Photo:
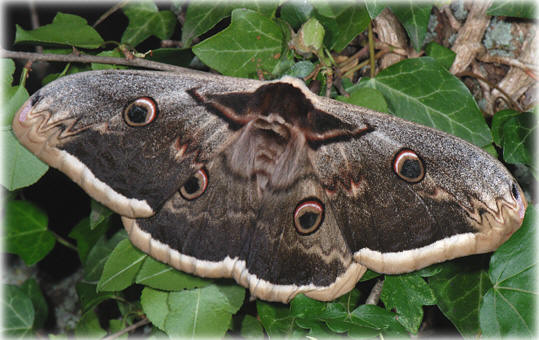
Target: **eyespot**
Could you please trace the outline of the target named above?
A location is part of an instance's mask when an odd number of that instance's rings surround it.
[[[393,169],[396,174],[402,179],[407,182],[412,183],[416,183],[420,181],[424,178],[425,173],[425,169],[422,161],[418,155],[413,151],[409,149],[401,149],[396,155],[393,161]]]
[[[193,200],[199,197],[206,191],[208,184],[208,177],[207,172],[203,169],[199,169],[194,175],[190,177],[180,189],[180,195],[186,200]]]
[[[314,232],[319,228],[323,221],[324,217],[324,206],[322,202],[315,198],[307,198],[299,203],[296,207],[294,213],[294,224],[297,230],[300,234],[305,235],[310,234]]]
[[[136,127],[140,127],[145,126],[151,123],[156,118],[158,114],[158,110],[156,102],[152,98],[148,97],[142,97],[135,100],[128,105],[124,110],[123,116],[124,120],[129,126]]]

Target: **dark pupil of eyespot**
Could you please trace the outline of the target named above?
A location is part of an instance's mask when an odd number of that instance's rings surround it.
[[[307,212],[298,218],[302,228],[308,229],[312,227],[315,223],[318,217],[318,214],[310,212]]]
[[[147,109],[144,107],[137,105],[132,105],[128,112],[128,116],[131,122],[136,123],[141,123],[145,122],[147,114]]]
[[[421,174],[421,168],[418,160],[406,159],[404,163],[401,168],[401,175],[406,177],[409,178],[416,178],[420,176]]]
[[[185,191],[189,194],[193,194],[197,192],[200,188],[200,186],[199,182],[196,177],[192,176],[185,184],[184,187]]]

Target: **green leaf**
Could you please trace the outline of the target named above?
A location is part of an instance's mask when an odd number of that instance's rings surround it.
[[[187,8],[184,24],[182,26],[182,31],[181,42],[183,47],[190,47],[193,39],[207,32],[224,18],[229,16],[233,8],[231,7],[229,3],[223,1],[220,3],[211,3],[203,1],[201,2],[191,2]]]
[[[14,136],[9,126],[8,128],[0,126],[0,137],[3,141],[3,155],[2,159],[5,166],[2,178],[0,178],[1,184],[9,190],[14,190],[31,185],[38,181],[48,170],[48,165],[41,161],[32,153],[22,146],[18,140]]]
[[[392,11],[396,16],[404,27],[416,51],[420,51],[425,37],[432,7],[432,3],[426,3],[409,0],[396,3],[389,6]]]
[[[455,261],[444,263],[439,273],[429,278],[429,284],[437,299],[437,305],[444,315],[450,320],[463,337],[473,338],[478,337],[481,333],[479,327],[479,308],[482,297],[491,286],[487,273],[479,268],[475,268],[469,264],[472,262],[468,257],[468,261]]]
[[[194,337],[209,336],[222,337],[228,328],[232,319],[232,315],[238,311],[243,302],[245,289],[235,285],[225,286],[209,285],[207,287],[168,293],[145,287],[142,293],[141,302],[144,311],[150,321],[156,326],[163,330],[171,337]]]
[[[399,316],[398,321],[411,333],[416,334],[423,319],[423,305],[435,305],[436,299],[432,291],[422,277],[414,273],[401,275],[386,275],[380,297],[388,311],[395,309]]]
[[[68,236],[71,238],[76,240],[77,244],[77,248],[79,256],[81,263],[85,263],[87,259],[88,254],[92,248],[96,243],[104,234],[108,229],[110,225],[110,220],[105,220],[93,229],[91,229],[90,217],[86,217],[77,224],[71,231]]]
[[[536,10],[536,5],[534,1],[522,0],[498,0],[492,2],[491,6],[487,10],[487,15],[498,16],[521,17],[519,18],[537,19]]]
[[[311,18],[303,24],[300,29],[298,33],[293,38],[291,43],[295,49],[301,54],[314,53],[318,53],[322,47],[325,31],[323,26],[315,18]]]
[[[3,237],[6,246],[5,251],[19,255],[27,265],[32,265],[39,261],[51,251],[55,244],[55,239],[53,235],[47,228],[47,217],[42,211],[32,204],[26,201],[8,201],[5,209],[5,233]]]
[[[48,314],[48,306],[46,301],[36,280],[32,278],[25,281],[19,288],[31,299],[35,314],[33,325],[33,329],[39,329],[43,327],[47,318]]]
[[[160,39],[168,39],[172,34],[176,25],[176,19],[174,13],[170,11],[159,11],[156,5],[151,0],[127,4],[123,9],[124,14],[128,17],[129,23],[122,36],[121,42],[134,47],[148,38],[152,36],[156,36]]]
[[[349,97],[342,96],[338,96],[336,99],[340,101],[345,102],[359,106],[365,107],[379,112],[388,112],[388,107],[387,103],[382,94],[378,90],[371,88],[364,87],[362,88],[358,88],[351,92]]]
[[[89,223],[90,221],[90,229],[93,230],[113,214],[113,213],[110,209],[93,199],[91,201],[91,209],[89,219],[90,217]]]
[[[152,258],[148,257],[142,265],[136,277],[136,283],[145,285],[156,289],[173,291],[176,290],[189,289],[197,287],[204,287],[212,283],[211,281],[190,275],[177,270],[163,263],[157,261]]]
[[[388,2],[384,1],[374,0],[370,0],[365,2],[365,5],[371,19],[375,19],[386,7]]]
[[[261,324],[254,316],[250,315],[245,315],[241,323],[241,329],[240,333],[242,338],[255,340],[264,338],[264,332]]]
[[[311,319],[317,320],[320,316],[326,309],[326,304],[320,301],[315,300],[307,297],[303,294],[298,294],[290,303],[290,315],[296,318]]]
[[[537,131],[536,114],[531,112],[525,112],[510,118],[503,124],[503,157],[505,162],[513,164],[519,163],[534,166],[534,157],[535,135]]]
[[[22,86],[11,86],[13,69],[13,65],[6,61],[5,63],[7,67],[4,71],[4,83],[2,83],[2,93],[3,113],[0,117],[0,136],[3,146],[2,155],[1,159],[5,165],[3,174],[0,178],[0,183],[9,190],[14,190],[31,185],[38,181],[48,169],[48,166],[20,144],[18,140],[13,136],[11,125],[14,116],[16,112],[25,102],[29,97],[27,90]]]
[[[97,283],[102,275],[105,264],[112,252],[120,241],[126,239],[127,235],[125,231],[121,230],[107,240],[104,234],[92,245],[84,261],[84,279],[89,283]],[[104,229],[99,228],[95,230],[96,234],[102,231],[104,232]]]
[[[29,296],[25,294],[23,290],[16,286],[10,285],[3,285],[3,296],[1,296],[3,313],[4,317],[2,326],[3,328],[2,332],[4,336],[13,337],[27,337],[31,334],[35,316],[35,311]]]
[[[362,282],[370,280],[377,277],[381,276],[381,274],[373,271],[369,269],[368,268],[364,275],[360,278],[360,282]]]
[[[82,309],[82,312],[85,313],[95,307],[102,302],[109,299],[115,298],[116,294],[109,292],[105,292],[97,293],[96,291],[97,285],[89,283],[81,282],[76,283],[76,289]]]
[[[189,66],[193,59],[195,57],[190,48],[186,49],[172,48],[159,48],[152,51],[151,55],[147,55],[145,59],[185,67]]]
[[[0,60],[1,64],[0,66],[0,70],[2,70],[2,75],[1,84],[3,84],[3,86],[11,86],[13,82],[13,74],[15,70],[15,64],[13,60],[5,58],[1,58]]]
[[[367,11],[364,5],[353,4],[349,3],[334,3],[314,2],[313,5],[316,9],[316,17],[323,25],[326,30],[326,34],[324,40],[326,47],[337,52],[341,52],[356,36],[367,28],[370,19]]]
[[[495,144],[501,147],[503,145],[504,133],[504,127],[505,123],[513,117],[520,115],[521,113],[517,111],[509,109],[504,109],[506,110],[501,110],[495,113],[491,123],[491,127],[493,138]]]
[[[301,336],[307,333],[303,329],[299,330],[294,326],[296,318],[291,313],[287,305],[265,302],[258,299],[256,303],[257,309],[257,313],[264,328],[270,338],[274,337],[278,338],[283,337],[288,337]]]
[[[304,1],[301,2],[297,1],[291,1],[289,0],[284,3],[281,8],[280,13],[282,19],[289,23],[291,27],[295,30],[299,29],[300,26],[310,18],[313,10],[313,7],[311,3]]]
[[[100,326],[98,318],[96,314],[92,309],[84,314],[82,316],[76,326],[75,331],[75,336],[78,338],[101,338],[103,337],[108,333]]]
[[[87,22],[84,18],[70,14],[58,13],[54,18],[52,23],[38,28],[34,30],[26,31],[16,24],[16,30],[15,43],[42,43],[66,45],[84,48],[94,49],[99,48],[104,41],[101,37]]]
[[[157,290],[146,287],[142,290],[140,301],[145,314],[152,323],[155,326],[162,330],[166,329],[165,328],[165,322],[167,315],[171,312],[170,307],[168,301],[170,293]]]
[[[308,61],[300,61],[298,62],[293,64],[283,75],[287,75],[298,78],[303,78],[307,76],[314,70],[315,66],[312,62]]]
[[[22,106],[29,97],[27,90],[22,86],[11,86],[11,82],[7,83],[7,82],[2,84],[3,86],[2,101],[4,109],[2,115],[1,126],[2,128],[6,127],[10,129],[13,118],[18,109]],[[6,78],[10,78],[7,75]]]
[[[407,335],[407,333],[403,326],[398,322],[396,314],[374,305],[370,305],[364,304],[352,311],[350,321],[356,325],[361,327],[370,328],[377,331],[378,334],[394,336],[402,336]]]
[[[231,24],[226,29],[194,46],[193,51],[205,64],[225,75],[241,77],[256,77],[257,70],[271,72],[279,60],[282,44],[282,32],[278,24],[254,11],[242,9],[237,9],[232,12]]]
[[[451,74],[438,63],[430,57],[404,60],[385,69],[372,79],[363,78],[360,82],[360,87],[370,87],[378,89],[384,96],[388,103],[390,112],[402,118],[444,131],[469,141],[481,147],[491,143],[492,137],[489,129],[472,95],[463,83]]]
[[[431,42],[425,46],[425,54],[433,58],[445,68],[449,70],[455,60],[456,53],[449,49],[441,45],[434,42]]]
[[[122,65],[107,64],[95,63],[91,63],[91,69],[94,70],[116,69],[126,69],[129,67]],[[122,58],[125,56],[117,49],[113,49],[115,50],[104,51],[97,54],[97,56],[98,56]]]
[[[147,255],[134,247],[128,239],[124,239],[118,243],[118,244],[111,253],[104,266],[103,272],[97,286],[97,291],[119,291],[124,289],[131,285],[135,280],[137,273],[142,265],[143,261],[147,258]]]
[[[537,272],[536,267],[535,232],[535,224],[537,213],[535,206],[529,205],[523,223],[520,229],[512,235],[510,239],[500,246],[490,259],[489,278],[493,285],[483,298],[480,311],[480,324],[484,337],[534,337],[536,333],[535,318],[535,306],[538,293],[536,285]]]

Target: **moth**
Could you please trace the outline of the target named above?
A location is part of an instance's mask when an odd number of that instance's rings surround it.
[[[39,90],[18,110],[13,121],[13,131],[22,144],[45,162],[65,173],[91,196],[120,215],[132,243],[151,256],[182,271],[204,277],[232,277],[254,296],[265,300],[287,302],[300,292],[319,300],[332,300],[351,290],[367,269],[390,274],[410,272],[435,263],[467,255],[493,251],[521,226],[527,204],[521,188],[505,167],[479,148],[448,134],[385,114],[315,95],[300,80],[288,77],[268,82],[234,78],[198,72],[175,73],[107,70],[81,73],[61,78]]]

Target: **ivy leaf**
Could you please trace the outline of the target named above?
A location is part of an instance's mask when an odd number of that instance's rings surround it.
[[[374,305],[370,305],[364,304],[352,311],[350,321],[356,325],[365,328],[369,328],[375,331],[375,334],[394,336],[402,336],[407,335],[407,333],[403,326],[398,322],[396,314]]]
[[[83,314],[76,326],[75,330],[75,334],[76,338],[100,338],[104,337],[107,333],[100,325],[97,315],[93,310],[91,310]]]
[[[425,37],[432,7],[432,4],[428,3],[419,3],[411,0],[394,3],[389,6],[393,13],[396,15],[400,22],[404,27],[416,51],[420,51]]]
[[[361,80],[359,86],[375,88],[381,92],[388,103],[389,111],[393,114],[405,119],[424,125],[436,128],[469,141],[481,147],[491,143],[492,137],[489,129],[472,95],[463,83],[451,74],[432,58],[428,57],[413,59],[406,59],[383,70],[374,78]]]
[[[377,90],[372,88],[364,87],[362,88],[358,88],[350,92],[350,97],[338,96],[336,99],[340,101],[345,102],[359,106],[365,107],[379,112],[388,112],[388,106],[386,101],[382,94]]]
[[[77,224],[71,231],[68,236],[71,238],[76,240],[79,257],[82,263],[85,263],[88,254],[92,248],[96,243],[108,229],[110,225],[110,220],[105,220],[93,229],[91,229],[90,217],[86,217]]]
[[[434,42],[431,42],[425,46],[425,54],[433,58],[445,68],[449,70],[453,63],[456,56],[456,53],[452,51],[452,50]]]
[[[168,39],[172,34],[176,25],[176,19],[174,13],[170,11],[159,11],[156,5],[150,1],[144,1],[126,5],[123,10],[125,15],[129,18],[129,23],[122,36],[121,41],[123,43],[134,47],[151,36],[156,36],[160,39]]]
[[[386,7],[388,2],[376,0],[365,1],[365,5],[371,19],[375,19]]]
[[[307,333],[305,330],[295,327],[295,322],[296,318],[292,315],[288,306],[287,305],[265,302],[258,299],[256,304],[257,308],[257,313],[264,328],[270,338],[274,337],[278,338],[283,337],[294,337],[303,336]]]
[[[82,48],[95,49],[100,47],[104,42],[100,35],[90,26],[84,18],[70,14],[58,13],[54,18],[52,23],[38,28],[34,30],[26,31],[16,24],[16,30],[15,43],[39,43],[67,45]]]
[[[201,35],[208,31],[224,18],[229,16],[233,8],[223,2],[217,4],[201,1],[203,2],[191,2],[187,8],[184,24],[182,26],[182,33],[181,40],[183,48],[191,46],[192,40],[196,37]]]
[[[231,24],[226,29],[194,46],[193,51],[205,64],[225,75],[241,77],[256,77],[258,70],[271,72],[279,60],[282,46],[282,32],[280,26],[271,20],[252,10],[237,9],[232,12]]]
[[[104,266],[103,272],[97,286],[97,291],[119,291],[124,289],[131,285],[135,280],[137,274],[143,262],[147,257],[147,255],[134,247],[128,239],[124,239],[118,243],[118,244],[111,253]]]
[[[282,5],[280,12],[280,17],[284,20],[289,23],[291,27],[295,30],[299,29],[302,24],[308,20],[312,16],[313,8],[312,4],[308,2],[291,1],[287,1]]]
[[[26,201],[8,201],[5,210],[5,233],[3,237],[6,247],[7,252],[19,255],[28,266],[36,263],[46,256],[52,249],[55,244],[55,239],[52,233],[47,229],[48,219],[46,215],[34,205]]]
[[[9,190],[14,190],[32,185],[40,179],[47,171],[49,167],[24,147],[20,143],[14,136],[10,127],[0,126],[0,137],[3,142],[3,153],[2,160],[5,165],[3,176],[0,179],[0,183]]]
[[[14,190],[31,185],[38,181],[48,169],[48,166],[20,144],[18,140],[14,137],[11,126],[11,123],[16,112],[25,102],[29,97],[27,90],[22,86],[12,86],[12,74],[14,70],[14,65],[13,61],[4,59],[5,66],[2,87],[3,113],[0,117],[0,139],[3,141],[2,160],[5,165],[3,175],[0,179],[0,183],[9,190]]]
[[[47,318],[48,314],[48,306],[46,301],[36,280],[32,278],[25,281],[19,288],[29,297],[31,301],[35,311],[34,316],[33,328],[38,329],[42,328]]]
[[[326,34],[324,40],[326,47],[337,52],[342,51],[356,36],[367,28],[369,21],[369,16],[365,6],[355,4],[314,2],[313,5],[316,9],[316,13],[315,17],[321,22],[326,30]]]
[[[242,338],[255,340],[264,338],[264,332],[261,323],[253,316],[248,314],[244,316],[244,317],[241,323],[241,334],[240,332]]]
[[[479,310],[482,297],[491,286],[487,273],[478,267],[476,268],[470,264],[474,262],[469,257],[464,260],[451,261],[443,264],[439,273],[429,278],[429,284],[437,299],[437,305],[442,312],[455,326],[462,336],[469,338],[476,338],[481,334],[479,326]]]
[[[386,275],[382,291],[380,297],[388,311],[395,309],[399,316],[398,321],[410,332],[416,334],[423,319],[423,305],[435,305],[436,299],[432,291],[422,277],[414,273],[402,275]]]
[[[536,10],[536,5],[533,1],[521,0],[513,0],[509,1],[494,1],[491,5],[487,10],[486,14],[494,16],[504,16],[524,18],[533,19],[537,19]]]
[[[536,283],[537,274],[536,265],[535,236],[535,223],[537,215],[535,206],[529,205],[523,223],[519,230],[512,235],[510,239],[497,249],[491,258],[489,271],[488,275],[493,286],[487,292],[483,298],[479,316],[480,324],[483,335],[487,337],[509,337],[513,336],[526,337],[535,337],[535,301],[538,294]]]
[[[93,244],[86,257],[84,263],[84,279],[89,283],[97,283],[101,277],[105,264],[111,255],[111,254],[119,242],[127,238],[127,234],[123,229],[107,240],[104,234]],[[101,230],[101,228],[97,228],[96,233]]]
[[[93,230],[113,214],[113,212],[108,208],[97,201],[93,199],[91,201],[91,206],[90,204],[91,209],[89,219],[89,225],[91,230]]]
[[[495,113],[492,120],[491,127],[493,138],[495,144],[501,147],[503,145],[504,133],[504,126],[506,122],[512,118],[517,116],[521,114],[520,112],[514,110],[508,109],[504,109],[506,110],[501,110]]]
[[[3,312],[4,317],[2,334],[9,337],[29,337],[32,331],[33,323],[34,325],[35,312],[32,301],[24,292],[21,288],[13,285],[3,285],[3,296],[0,296],[2,303]]]
[[[171,337],[190,337],[211,336],[222,337],[228,328],[232,319],[232,315],[238,311],[243,302],[245,289],[235,285],[227,286],[219,286],[212,284],[207,287],[168,293],[145,287],[142,293],[141,302],[144,312],[153,324],[163,330]]]
[[[91,69],[94,70],[116,69],[126,69],[129,67],[122,65],[107,64],[97,63],[91,63]],[[124,55],[118,50],[120,49],[114,49],[112,50],[104,51],[97,54],[97,56],[112,57],[120,58],[124,58]]]
[[[82,282],[78,282],[76,285],[76,289],[82,309],[82,312],[85,313],[90,310],[91,310],[99,304],[104,301],[116,297],[116,294],[109,292],[105,292],[97,293],[96,290],[97,286],[94,284]]]
[[[522,163],[530,166],[534,166],[534,145],[535,135],[537,131],[536,114],[529,112],[525,112],[510,118],[503,124],[503,157],[505,162],[513,164]]]
[[[173,291],[178,290],[189,289],[197,287],[204,287],[212,283],[211,281],[190,275],[177,270],[163,263],[157,261],[150,257],[148,257],[142,265],[136,277],[136,283],[145,285],[156,289]]]

